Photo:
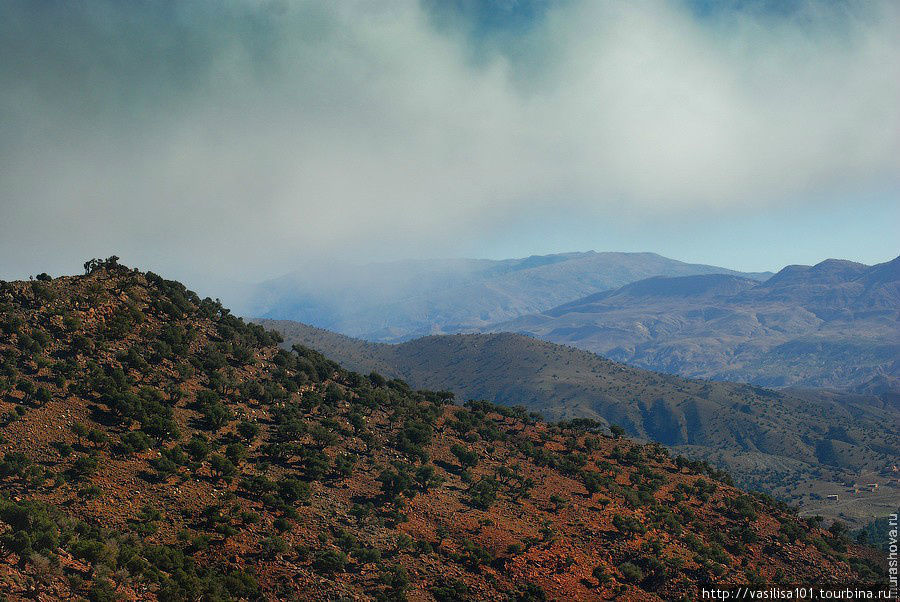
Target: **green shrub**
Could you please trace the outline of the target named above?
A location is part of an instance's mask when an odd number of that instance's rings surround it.
[[[489,509],[496,500],[499,490],[499,484],[495,478],[491,477],[483,477],[471,486],[469,490],[469,501],[475,507],[484,510]]]
[[[48,389],[42,386],[37,389],[34,395],[34,399],[38,404],[42,406],[48,402],[52,399],[52,395]]]
[[[474,467],[478,464],[479,458],[477,452],[470,450],[459,444],[453,444],[450,449],[451,453],[455,456],[463,469]]]
[[[352,553],[354,558],[358,563],[362,564],[377,563],[381,561],[382,556],[381,552],[377,548],[361,547],[356,547]]]
[[[196,461],[200,461],[207,457],[211,450],[208,439],[203,434],[195,433],[185,447],[188,454]]]
[[[51,445],[60,455],[62,457],[67,457],[72,454],[74,450],[70,444],[66,442],[62,441],[54,441]]]
[[[137,453],[147,450],[151,446],[152,442],[149,436],[145,433],[141,431],[130,431],[123,434],[121,438],[121,448],[126,453]]]
[[[216,454],[210,457],[210,469],[214,477],[219,479],[228,480],[236,472],[236,468],[232,462],[223,456]]]
[[[237,465],[247,456],[248,450],[244,444],[238,442],[234,442],[227,445],[225,449],[225,455],[233,464]]]
[[[410,489],[412,484],[412,478],[406,469],[385,469],[380,474],[377,479],[381,484],[382,494],[388,499],[393,500],[397,499],[400,495],[410,493]]]
[[[592,575],[598,582],[600,586],[608,582],[611,578],[611,576],[603,565],[596,565],[592,571]]]
[[[298,479],[292,478],[285,478],[276,484],[279,497],[287,504],[292,504],[301,501],[306,501],[310,498],[311,492],[311,488],[309,484]]]
[[[615,528],[624,536],[631,536],[637,534],[643,534],[646,530],[642,523],[636,517],[627,517],[617,514],[613,516],[612,522]]]
[[[91,429],[88,433],[86,437],[89,443],[91,443],[93,447],[98,448],[105,446],[108,440],[107,435],[103,432],[97,429]]]
[[[17,383],[16,388],[23,393],[24,397],[22,398],[26,401],[30,400],[33,395],[35,394],[36,388],[33,382],[29,380],[25,379],[20,379]]]
[[[424,446],[430,443],[433,437],[433,428],[427,423],[420,420],[408,420],[397,437],[396,448],[400,451],[422,460],[427,459],[427,454],[424,449]]]
[[[16,477],[20,478],[24,477],[26,470],[30,467],[32,463],[29,457],[22,452],[16,451],[10,451],[5,454],[0,462],[0,478],[12,477]]]
[[[236,427],[238,434],[248,442],[253,440],[258,436],[260,428],[256,423],[245,421],[241,421]]]
[[[416,470],[415,479],[417,483],[422,490],[427,492],[431,488],[439,486],[444,482],[444,478],[436,474],[436,470],[434,466],[430,464],[424,464]]]
[[[109,580],[103,578],[99,578],[94,580],[88,593],[88,599],[92,602],[114,602],[120,599],[118,594],[116,593],[116,589]]]
[[[83,499],[94,499],[98,497],[102,494],[102,490],[99,486],[95,485],[90,485],[80,489],[78,492],[79,497]]]
[[[264,557],[269,558],[273,558],[285,553],[289,548],[288,544],[281,537],[275,536],[269,536],[259,542],[261,552]]]
[[[76,458],[70,469],[70,473],[77,479],[85,478],[95,472],[99,464],[97,456],[83,455]]]
[[[232,416],[230,410],[220,402],[209,403],[203,406],[201,410],[203,414],[205,422],[209,428],[217,431],[226,425]]]
[[[345,478],[351,476],[353,473],[353,468],[356,463],[356,458],[355,458],[349,454],[339,454],[334,460],[334,471],[340,476]]]
[[[165,480],[178,472],[178,466],[171,458],[164,456],[152,459],[151,459],[149,463],[152,468],[156,471],[156,478],[161,481]]]
[[[439,582],[432,586],[429,591],[435,598],[439,602],[455,602],[464,601],[470,599],[469,587],[462,581],[458,579],[440,579]]]
[[[530,583],[526,584],[525,588],[518,592],[515,597],[516,602],[543,602],[548,599],[546,593],[539,585]]]
[[[313,562],[313,568],[320,573],[331,574],[344,571],[347,561],[346,554],[336,550],[327,549],[318,551],[315,555]]]
[[[638,583],[644,579],[643,571],[636,565],[630,562],[624,562],[619,566],[619,570],[622,574],[624,581],[631,583]]]
[[[380,573],[379,580],[388,587],[389,598],[394,600],[401,599],[405,599],[403,592],[408,588],[410,581],[409,575],[405,568],[400,565],[395,565],[385,570]]]

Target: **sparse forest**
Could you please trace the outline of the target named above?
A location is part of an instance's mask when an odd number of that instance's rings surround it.
[[[0,476],[4,496],[0,500],[0,585],[14,597],[173,600],[269,599],[364,596],[379,599],[545,599],[623,594],[635,599],[694,599],[698,581],[745,582],[761,576],[782,581],[877,580],[877,561],[844,530],[803,522],[770,497],[740,493],[725,475],[703,463],[671,457],[665,448],[612,437],[602,424],[583,420],[549,425],[522,408],[479,402],[456,406],[450,393],[414,390],[401,380],[348,371],[309,348],[279,349],[279,335],[238,319],[216,301],[201,299],[178,283],[106,260],[86,265],[86,276],[0,284],[0,394]]]

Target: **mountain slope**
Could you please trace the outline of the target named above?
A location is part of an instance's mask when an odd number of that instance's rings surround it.
[[[492,323],[543,310],[565,302],[651,276],[662,275],[672,276],[713,273],[740,273],[712,266],[684,263],[649,253],[596,253],[592,251],[504,260],[426,260],[352,266],[333,266],[324,274],[294,274],[261,284],[243,309],[244,315],[296,320],[372,341],[394,342],[424,335],[472,330]],[[755,278],[765,278],[770,274],[743,274]]]
[[[699,583],[785,582],[844,583],[879,579],[873,552],[849,543],[844,530],[799,519],[770,499],[741,493],[704,465],[672,460],[664,449],[536,422],[523,413],[482,403],[466,409],[449,405],[446,394],[413,391],[402,382],[347,372],[310,349],[277,350],[277,336],[235,318],[215,301],[199,299],[177,283],[98,260],[86,276],[0,284],[2,383],[0,402],[0,590],[9,598],[131,600],[327,599],[514,600],[617,598],[632,600],[697,599]]]
[[[843,490],[843,482],[863,481],[862,474],[878,474],[882,483],[890,479],[892,464],[900,453],[900,411],[876,397],[818,392],[779,392],[740,384],[691,380],[616,363],[591,353],[515,334],[451,335],[426,337],[395,345],[369,343],[296,323],[281,321],[261,321],[282,334],[288,346],[295,343],[311,346],[357,371],[379,370],[419,387],[451,390],[463,399],[483,399],[507,405],[521,404],[554,420],[589,418],[622,426],[631,435],[656,441],[726,467],[744,485],[763,489],[798,503],[820,505],[815,496]],[[874,509],[863,500],[851,513],[854,520],[862,520]]]
[[[655,370],[708,379],[750,382],[765,386],[829,387],[862,391],[882,388],[900,375],[900,258],[871,267],[847,261],[829,260],[814,266],[788,266],[764,283],[729,275],[711,275],[648,279],[567,303],[545,311],[494,325],[487,330],[517,332],[592,351],[612,359]],[[890,393],[895,401],[900,398],[900,389]]]

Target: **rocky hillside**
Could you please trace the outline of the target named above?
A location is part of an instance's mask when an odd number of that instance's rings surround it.
[[[820,502],[826,494],[845,491],[844,483],[876,479],[896,495],[893,467],[900,452],[900,409],[874,395],[854,395],[815,390],[775,391],[742,384],[692,380],[620,364],[584,351],[515,334],[451,335],[426,337],[395,345],[371,343],[288,321],[261,321],[283,335],[287,349],[294,343],[310,346],[350,368],[361,372],[376,370],[403,379],[416,387],[452,390],[460,399],[484,399],[503,405],[520,404],[553,420],[587,418],[623,427],[629,435],[662,443],[681,453],[710,461],[732,473],[741,485],[765,491],[825,515],[841,512],[859,524],[892,508],[891,498],[860,494],[850,507],[842,505],[839,510]]]
[[[533,420],[524,410],[477,403],[465,408],[452,405],[448,394],[412,390],[401,381],[349,372],[309,349],[279,350],[277,336],[235,318],[217,302],[200,299],[179,284],[106,262],[87,263],[89,275],[0,284],[2,383],[0,402],[0,591],[15,599],[167,600],[302,599],[528,600],[614,598],[637,600],[698,599],[697,583],[811,583],[868,581],[877,578],[867,550],[850,543],[840,523],[824,530],[816,521],[801,520],[769,498],[742,493],[705,465],[670,457],[663,447],[637,444],[595,432],[591,422],[551,425]]]
[[[296,320],[364,339],[385,342],[396,342],[426,335],[470,331],[501,321],[548,309],[560,304],[648,277],[724,273],[763,279],[771,274],[745,274],[713,266],[680,262],[651,253],[598,253],[591,251],[502,260],[459,259],[406,261],[355,266],[331,266],[323,273],[296,273],[262,283],[246,293],[249,298],[240,305],[243,315],[267,318]]]
[[[747,382],[770,387],[825,387],[884,394],[896,404],[900,399],[900,364],[900,257],[884,264],[869,266],[846,261],[829,260],[813,266],[788,266],[765,282],[724,274],[648,279],[492,326],[489,331],[524,333],[554,342],[571,345],[641,367],[692,377]]]

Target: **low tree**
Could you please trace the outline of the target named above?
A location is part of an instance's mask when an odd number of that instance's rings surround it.
[[[34,384],[31,380],[25,379],[20,379],[17,383],[16,388],[23,393],[23,401],[27,402],[31,401],[32,397],[36,392],[36,388]]]
[[[329,574],[344,571],[347,561],[347,556],[342,552],[336,550],[327,549],[316,552],[313,562],[313,568],[320,573]]]
[[[16,451],[10,451],[4,455],[2,461],[0,461],[0,478],[5,478],[11,476],[19,478],[23,478],[27,470],[32,463],[29,457],[22,452]]]
[[[466,469],[474,467],[478,464],[479,458],[477,453],[473,450],[468,449],[460,444],[457,443],[452,445],[450,449],[451,453],[455,456],[463,469]]]
[[[34,395],[34,401],[38,403],[38,405],[42,406],[49,402],[52,398],[50,391],[42,386],[38,387]]]
[[[236,428],[239,435],[247,441],[250,442],[254,440],[259,434],[259,426],[255,423],[244,420],[239,423]]]
[[[486,476],[480,479],[471,486],[469,490],[469,501],[473,506],[482,510],[488,510],[496,501],[499,489],[499,482],[493,477]]]
[[[644,579],[644,573],[638,566],[630,562],[624,562],[619,566],[619,570],[622,574],[625,581],[629,583],[638,583]]]
[[[88,435],[89,431],[88,427],[82,423],[76,422],[71,425],[70,429],[76,436],[78,440],[78,445],[83,445],[83,439]]]
[[[400,495],[408,493],[412,483],[412,479],[408,471],[401,469],[391,469],[389,468],[382,471],[377,479],[381,484],[382,493],[388,500],[397,500]]]
[[[424,464],[417,469],[415,475],[415,479],[417,483],[422,490],[427,492],[430,489],[438,486],[444,482],[444,478],[441,476],[436,474],[436,470],[434,466],[430,464]]]
[[[279,496],[286,504],[292,504],[305,501],[309,499],[311,494],[311,488],[309,484],[298,479],[292,478],[285,478],[277,483],[276,487]]]
[[[107,444],[108,440],[107,435],[103,432],[97,429],[91,429],[87,435],[87,439],[89,443],[91,443],[94,448],[99,448],[103,447]]]
[[[225,457],[217,454],[210,456],[210,467],[211,473],[218,479],[227,480],[236,473],[236,468],[232,462]]]

